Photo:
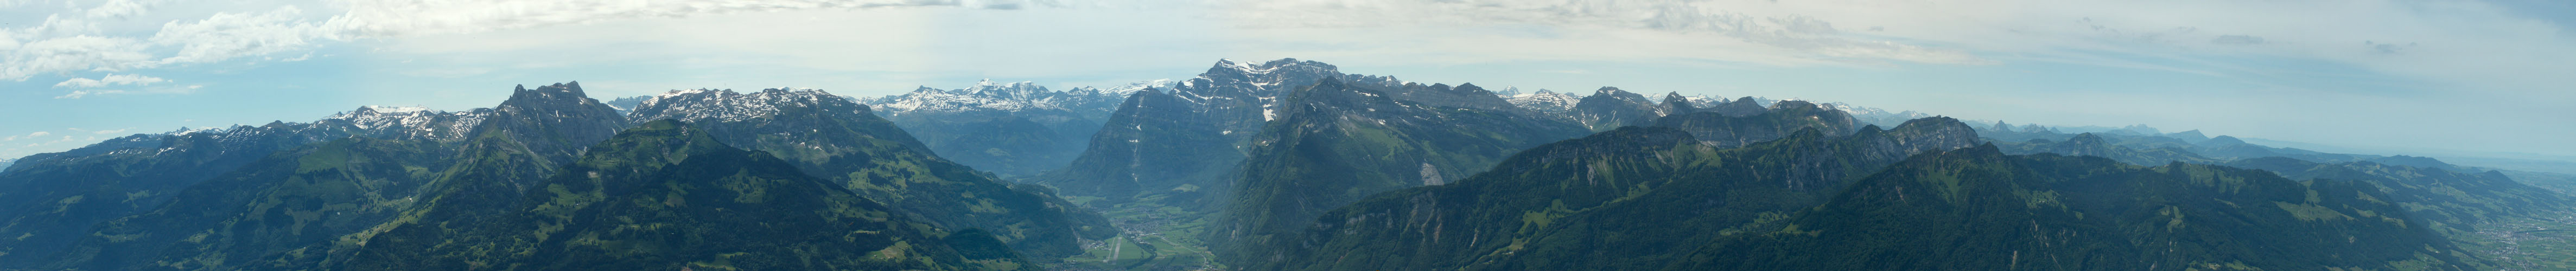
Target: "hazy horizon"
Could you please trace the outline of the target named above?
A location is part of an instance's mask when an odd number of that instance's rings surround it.
[[[363,105],[419,105],[448,111],[492,106],[513,86],[579,81],[601,100],[690,88],[810,87],[861,98],[897,94],[922,86],[953,90],[983,79],[1035,82],[1053,89],[1192,77],[1220,58],[1248,61],[1294,58],[1332,63],[1351,73],[1394,76],[1409,81],[1584,93],[1608,85],[1635,92],[1828,101],[1970,119],[2059,126],[2132,125],[2384,151],[2370,154],[2576,160],[2576,143],[2558,139],[2576,132],[2566,105],[2575,104],[2576,64],[2576,8],[2563,1],[2192,2],[2145,4],[2082,1],[1929,3],[1595,2],[1494,1],[1482,3],[1289,1],[1253,3],[1177,1],[992,1],[932,2],[742,1],[647,4],[611,1],[438,3],[407,1],[168,2],[170,1],[0,1],[0,51],[5,51],[6,99],[0,99],[0,158],[66,150],[116,136],[198,127],[308,121]]]

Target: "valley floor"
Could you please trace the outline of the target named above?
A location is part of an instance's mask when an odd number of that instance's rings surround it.
[[[2480,227],[2478,232],[2458,235],[2453,237],[2463,247],[2480,253],[2508,270],[2576,270],[2576,211],[2560,210],[2535,214],[2529,218],[2512,218]]]
[[[1200,240],[1209,216],[1205,213],[1143,201],[1136,201],[1098,210],[1122,230],[1120,237],[1102,241],[1093,241],[1085,244],[1085,254],[1064,258],[1057,262],[1046,264],[1048,270],[1127,270],[1150,271],[1191,270],[1213,270],[1220,269],[1206,245]],[[1099,199],[1095,197],[1075,197],[1067,199],[1080,205]]]

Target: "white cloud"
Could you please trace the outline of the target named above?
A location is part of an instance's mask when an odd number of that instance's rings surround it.
[[[41,131],[37,131],[39,132],[34,132],[29,134],[24,137],[28,138],[32,138],[44,136],[51,134],[52,133]]]
[[[78,99],[91,96],[129,94],[193,94],[203,89],[203,85],[190,85],[181,87],[157,87],[147,88],[139,91],[135,91],[112,89],[101,89],[75,90],[52,98],[56,99]]]
[[[94,88],[112,86],[126,85],[141,86],[168,81],[166,79],[134,74],[110,74],[98,79],[82,78],[73,78],[60,83],[55,84],[54,87],[60,88],[64,87],[81,88]]]
[[[147,11],[149,7],[146,3],[140,2],[133,0],[109,0],[97,6],[87,10],[86,15],[95,18],[119,18],[137,15]]]
[[[73,36],[43,39],[23,44],[5,52],[0,52],[0,79],[22,80],[36,74],[94,70],[113,71],[147,66],[152,56],[144,52],[146,46],[137,40],[125,38],[90,36]]]
[[[606,0],[545,1],[475,0],[354,0],[347,14],[332,18],[330,22],[346,33],[357,36],[374,37],[462,33],[556,25],[592,23],[607,20],[649,18],[667,18],[730,13],[823,9],[854,9],[919,6],[1020,7],[1018,3],[1004,1],[876,0],[853,1],[813,0],[708,0],[653,2]]]
[[[126,93],[126,91],[120,90],[76,90],[65,94],[54,97],[52,99],[78,99],[93,95],[120,94]]]
[[[1738,8],[1742,2],[1583,1],[1507,0],[1499,1],[1457,1],[1411,0],[1355,2],[1320,0],[1301,1],[1291,0],[1228,5],[1229,13],[1223,16],[1242,26],[1255,29],[1309,28],[1371,28],[1421,25],[1455,29],[1500,25],[1582,31],[1648,30],[1686,35],[1649,41],[1627,40],[1623,42],[1682,42],[1702,50],[1758,50],[1771,56],[1728,55],[1719,60],[1798,65],[1820,62],[1869,63],[1892,61],[1944,64],[1987,64],[1994,63],[1958,49],[1924,46],[1843,32],[1835,23],[1802,14]],[[1556,32],[1534,37],[1513,37],[1533,41],[1596,37],[1598,33]],[[1617,50],[1610,48],[1587,48],[1583,50]],[[1677,51],[1665,51],[1671,53],[1710,55]],[[1639,33],[1626,36],[1659,36]]]
[[[107,134],[111,134],[122,133],[129,130],[134,129],[130,127],[128,128],[109,130],[101,130],[91,132],[94,134],[100,134],[102,135]]]
[[[164,25],[150,40],[160,45],[180,47],[176,53],[156,62],[163,63],[197,63],[221,61],[244,56],[254,56],[309,49],[321,40],[336,39],[335,34],[321,25],[300,20],[301,9],[290,5],[272,11],[258,14],[219,13],[211,17],[191,23],[171,22]]]

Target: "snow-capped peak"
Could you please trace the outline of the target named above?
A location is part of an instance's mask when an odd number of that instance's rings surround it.
[[[1217,65],[1217,66],[1230,68],[1248,73],[1261,73],[1263,70],[1253,64],[1233,60],[1229,58],[1221,58]]]
[[[181,136],[196,133],[217,130],[221,128],[216,127],[206,126],[204,127],[197,127],[193,128],[189,127],[182,127],[170,132],[163,133],[164,135]]]
[[[1545,89],[1541,89],[1535,92],[1513,95],[1504,98],[1508,101],[1518,107],[1543,112],[1563,112],[1570,111],[1579,101],[1581,97]]]
[[[379,113],[413,113],[417,112],[428,111],[429,108],[421,106],[398,106],[376,105],[370,105],[366,106],[362,106],[361,109],[373,111]]]
[[[655,95],[652,100],[657,100],[686,95],[719,91],[719,90],[703,88],[697,89],[690,89],[674,90]]]
[[[860,108],[841,96],[831,94],[823,90],[808,88],[771,88],[749,93],[740,93],[730,90],[706,89],[674,90],[644,101],[629,118],[637,122],[664,119],[676,119],[689,121],[708,120],[738,121],[781,114],[781,107],[804,107],[834,110],[850,110],[845,113],[861,113]]]
[[[887,114],[898,115],[916,111],[949,112],[982,111],[986,110],[1011,111],[1034,109],[1048,109],[1071,110],[1081,109],[1102,110],[1114,110],[1115,105],[1134,92],[1172,86],[1172,80],[1156,80],[1132,83],[1106,89],[1087,87],[1079,87],[1064,91],[1053,91],[1032,82],[1001,83],[990,79],[984,79],[967,88],[944,90],[924,86],[908,93],[867,100],[869,105]]]
[[[1154,90],[1160,88],[1171,88],[1176,87],[1179,81],[1168,79],[1157,79],[1145,81],[1136,82],[1118,86],[1101,89],[1102,93],[1123,97],[1127,96],[1136,92]]]

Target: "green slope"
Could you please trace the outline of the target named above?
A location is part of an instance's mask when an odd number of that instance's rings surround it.
[[[711,137],[729,146],[771,153],[808,175],[824,178],[837,186],[907,213],[924,218],[923,222],[951,229],[984,229],[1019,251],[1043,258],[1080,254],[1082,240],[1109,239],[1116,230],[1095,212],[1075,206],[1042,187],[1008,183],[938,156],[908,133],[874,114],[865,106],[816,90],[769,89],[755,92],[710,91],[647,101],[636,110],[635,122],[665,119],[681,120],[706,129]],[[707,114],[690,108],[762,108],[766,110],[755,114]]]
[[[1381,194],[1322,215],[1314,226],[1263,253],[1282,257],[1245,266],[1252,270],[1413,270],[1446,269],[1506,270],[1575,269],[1610,270],[1655,268],[1706,242],[1745,231],[1739,225],[1785,217],[1785,213],[1812,205],[1847,182],[1917,152],[1967,146],[1975,136],[1961,123],[1943,118],[1914,121],[1890,131],[1868,126],[1850,136],[1832,137],[1811,127],[1782,139],[1722,150],[1679,130],[1657,127],[1629,127],[1525,150],[1487,172],[1451,185],[1414,188]]]
[[[2268,157],[2232,161],[2221,165],[2272,171],[2292,179],[2304,180],[2315,179],[2371,183],[2390,196],[2389,200],[2404,206],[2413,215],[2448,233],[2477,232],[2476,227],[2502,219],[2556,210],[2568,210],[2576,199],[2519,182],[2499,172],[2473,173],[2456,172],[2442,169],[2382,164],[2373,162],[2319,163],[2282,157]]]
[[[2367,183],[2336,181],[2293,181],[2264,171],[2178,163],[2155,167],[2140,167],[2094,157],[2072,157],[2052,155],[2009,156],[1990,146],[1917,156],[1854,184],[1821,206],[1786,219],[1764,224],[1760,233],[1735,236],[1695,251],[1691,259],[1668,266],[1677,270],[1740,269],[1827,270],[1876,269],[1969,270],[2152,270],[2175,269],[2220,270],[2471,270],[2484,265],[2407,215],[2404,208]]]
[[[1252,157],[1244,163],[1241,177],[1224,212],[1218,215],[1208,239],[1219,259],[1237,266],[1278,259],[1259,250],[1278,243],[1273,235],[1292,233],[1309,225],[1318,214],[1380,192],[1411,187],[1442,184],[1491,167],[1507,155],[1539,144],[1582,135],[1585,128],[1520,115],[1453,107],[1438,107],[1391,99],[1378,90],[1327,79],[1288,95],[1277,120],[1269,123],[1253,144]]]
[[[49,263],[52,269],[121,270],[141,269],[202,270],[230,268],[271,255],[318,244],[340,241],[341,235],[366,230],[413,206],[415,192],[445,168],[448,155],[444,145],[422,141],[348,138],[278,153],[235,172],[182,190],[166,205],[145,213],[109,221],[87,234],[81,243]]]
[[[1006,270],[1035,268],[980,231],[947,232],[821,179],[799,174],[793,166],[766,153],[739,150],[717,142],[705,132],[675,121],[655,121],[617,134],[553,176],[533,185],[541,189],[499,205],[509,212],[486,217],[425,217],[404,227],[446,227],[450,234],[417,235],[400,229],[371,238],[345,268],[363,270],[418,270],[695,269],[724,270],[839,269]]]
[[[2185,148],[2175,147],[2164,147],[2149,149],[2139,149],[2130,147],[2136,145],[2121,145],[2095,133],[2083,133],[2071,137],[2063,141],[2053,141],[2045,139],[2034,139],[2018,142],[1992,142],[2008,154],[2020,155],[2042,153],[2051,153],[2073,156],[2096,156],[2137,165],[2159,165],[2174,162],[2201,164],[2213,164],[2222,162],[2222,160],[2203,157]]]

